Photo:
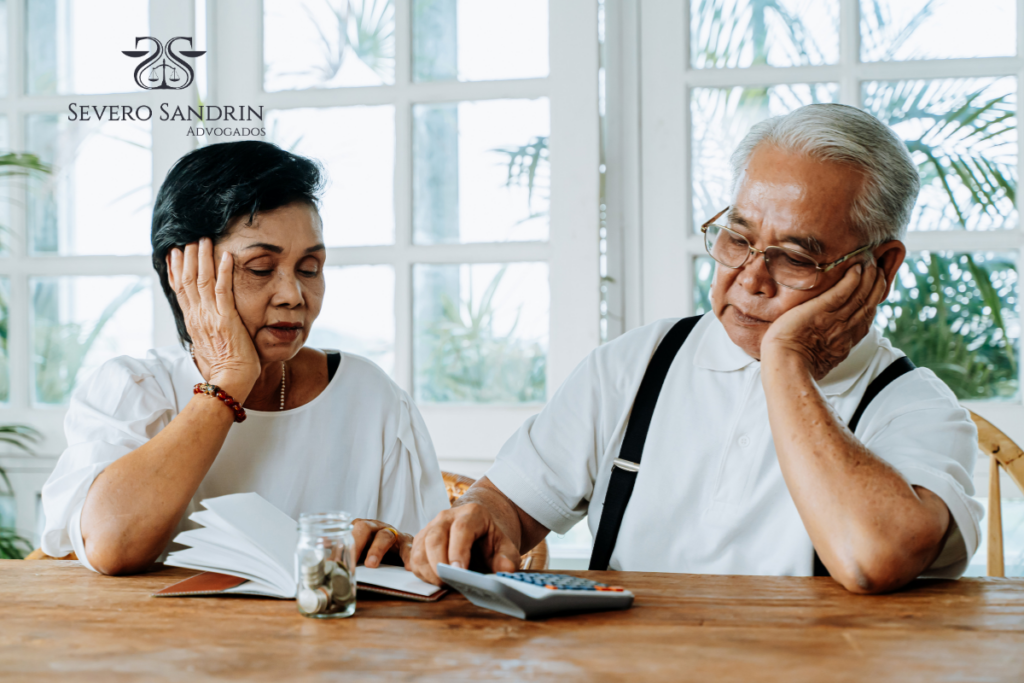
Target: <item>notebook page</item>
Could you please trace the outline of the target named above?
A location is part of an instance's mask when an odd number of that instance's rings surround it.
[[[222,564],[219,571],[223,573],[236,574],[240,571],[260,577],[264,582],[280,586],[282,590],[293,583],[292,573],[286,573],[272,560],[245,540],[217,529],[207,527],[182,532],[174,539],[176,543],[188,546],[197,552],[189,554],[191,558],[203,557],[206,564],[212,563],[215,556]]]
[[[204,550],[199,551],[190,548],[170,554],[164,563],[168,565],[218,573],[226,573],[255,582],[270,586],[263,577],[256,576],[242,568],[231,566],[230,558],[224,557],[222,553]],[[276,594],[281,597],[295,597],[295,585],[290,585],[287,591],[281,590],[281,586],[273,586]]]
[[[244,538],[262,551],[288,575],[294,577],[294,554],[299,538],[297,522],[257,494],[252,492],[227,495],[201,501],[202,505],[213,512],[233,528]]]
[[[357,584],[366,584],[405,592],[427,597],[441,590],[436,586],[420,580],[414,573],[402,567],[382,565],[376,568],[369,568],[359,564],[356,570]]]

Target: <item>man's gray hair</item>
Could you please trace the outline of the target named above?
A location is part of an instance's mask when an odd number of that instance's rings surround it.
[[[920,188],[919,174],[906,146],[893,130],[871,115],[854,107],[836,104],[812,104],[800,108],[786,115],[770,118],[753,126],[732,155],[733,193],[737,191],[748,161],[754,150],[761,144],[771,144],[785,151],[804,154],[820,160],[852,164],[862,169],[865,181],[853,203],[851,215],[854,226],[871,246],[904,238]]]

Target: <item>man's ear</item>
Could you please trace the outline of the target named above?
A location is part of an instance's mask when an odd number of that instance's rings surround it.
[[[876,246],[872,251],[877,266],[885,273],[886,283],[886,298],[888,297],[897,274],[906,257],[906,247],[900,240],[891,240]]]

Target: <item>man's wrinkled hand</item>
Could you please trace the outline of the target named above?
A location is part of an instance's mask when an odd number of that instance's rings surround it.
[[[887,286],[885,272],[872,263],[851,266],[839,281],[819,295],[787,311],[771,324],[761,341],[761,360],[770,362],[790,355],[800,359],[816,381],[820,380],[847,357],[854,346],[869,332],[877,307],[886,298]]]
[[[443,583],[437,573],[438,562],[461,568],[469,568],[474,546],[491,572],[518,570],[521,559],[517,546],[496,523],[491,513],[485,506],[474,503],[467,503],[442,512],[415,536],[411,556],[411,563],[406,565],[422,580],[439,586]]]

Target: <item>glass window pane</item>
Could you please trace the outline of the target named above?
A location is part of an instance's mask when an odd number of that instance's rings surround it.
[[[451,80],[471,81],[546,77],[549,71],[548,54],[548,0],[518,0],[511,2],[504,0],[413,0],[413,77],[414,81]]]
[[[326,289],[323,307],[311,331],[307,345],[325,349],[336,349],[368,358],[392,375],[394,368],[395,323],[394,302],[395,278],[393,266],[384,265],[325,267]]]
[[[731,197],[731,172],[729,160],[735,148],[754,124],[769,117],[785,114],[807,104],[838,101],[838,84],[797,84],[750,88],[741,87],[723,88],[694,88],[691,95],[693,206],[693,230],[698,233],[701,224],[728,205]]]
[[[1016,126],[1016,80],[1011,77],[999,78],[954,79],[864,83],[864,108],[890,125],[906,142],[921,172],[922,188],[910,226],[910,230],[936,230],[961,229],[976,230],[1011,229],[1017,227],[1018,215],[1014,200],[1017,183],[1018,140]]]
[[[691,0],[691,63],[694,68],[746,67],[757,65],[787,66],[832,64],[838,61],[839,0]]]
[[[695,316],[713,311],[710,296],[710,292],[716,264],[710,256],[699,256],[694,259],[693,303]]]
[[[860,0],[861,60],[865,62],[901,60],[1012,56],[1016,54],[1016,0]]]
[[[137,61],[122,54],[122,50],[135,50],[134,37],[149,36],[148,3],[137,0],[105,0],[101,12],[92,0],[33,0],[25,3],[26,91],[30,94],[92,94],[130,92],[140,90],[133,79]]]
[[[919,252],[910,255],[900,271],[889,299],[880,307],[876,321],[895,347],[903,350],[916,365],[930,368],[962,399],[1012,399],[1019,395],[1019,357],[1020,323],[1018,308],[1018,275],[1015,264],[1016,253],[985,253]]]
[[[413,219],[414,241],[419,244],[544,240],[548,238],[549,216],[550,163],[548,155],[549,121],[549,103],[545,97],[535,100],[502,100],[414,105],[413,168]]]
[[[7,347],[9,324],[9,279],[5,277],[0,277],[0,403],[6,403],[9,399],[9,365]]]
[[[395,17],[394,0],[264,0],[264,87],[267,92],[298,89],[385,85],[394,83],[395,61]]]
[[[546,398],[546,359],[549,324],[549,300],[548,267],[546,263],[514,263],[510,264],[416,264],[413,271],[414,289],[414,396],[417,401],[436,402],[520,403],[543,402]]]
[[[1002,471],[1000,479],[1002,495],[1000,509],[1003,535],[1004,577],[1024,577],[1024,501],[1019,490],[1006,473]],[[963,576],[983,577],[988,575],[986,563],[988,548],[988,534],[980,534],[978,548]],[[980,521],[981,529],[987,529],[990,500],[989,496],[974,496],[985,507],[985,513]],[[980,493],[987,492],[987,484],[976,484],[976,491]],[[986,478],[982,481],[987,482],[987,463],[986,466]]]
[[[194,46],[199,50],[204,50],[209,43],[207,32],[207,17],[208,13],[207,0],[195,0],[194,10],[195,26]],[[195,81],[200,101],[206,102],[208,93],[208,82],[207,59],[194,59]]]
[[[122,355],[141,357],[152,347],[152,298],[149,278],[125,275],[115,276],[83,276],[39,277],[30,279],[32,326],[34,402],[42,404],[59,404],[66,403],[77,381],[109,359]]]
[[[53,175],[40,178],[30,178],[26,212],[32,251],[67,255],[113,254],[117,255],[149,253],[152,189],[151,127],[149,122],[69,122],[63,114],[34,114],[26,117],[27,150],[53,166]],[[112,183],[111,179],[126,179]]]
[[[270,112],[268,120],[268,138],[285,149],[316,159],[324,165],[329,180],[321,205],[325,242],[329,246],[354,246],[388,244],[393,243],[395,227],[394,207],[395,129],[393,105],[383,106],[279,110]]]

